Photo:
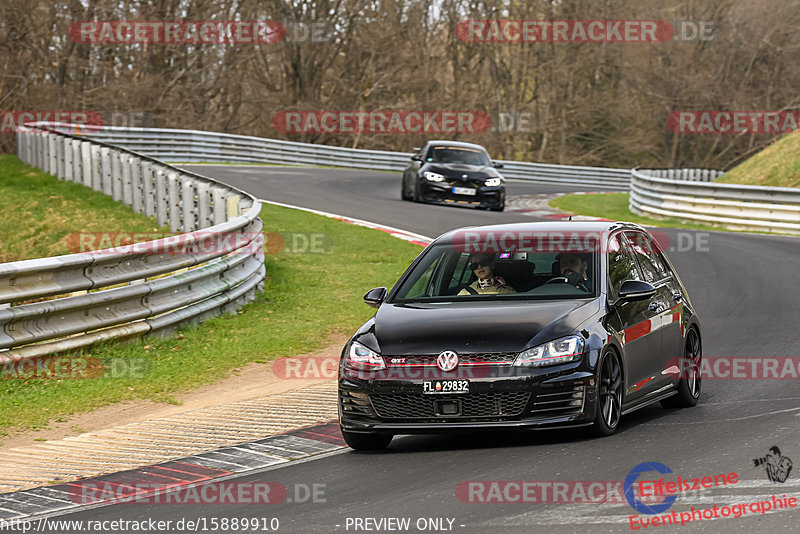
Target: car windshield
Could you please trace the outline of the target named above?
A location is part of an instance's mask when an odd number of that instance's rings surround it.
[[[461,147],[439,146],[432,146],[428,152],[427,161],[435,163],[459,163],[478,166],[488,166],[492,163],[487,153],[483,150]]]
[[[594,296],[596,292],[597,254],[590,252],[573,253],[550,250],[519,252],[514,250],[485,253],[468,252],[452,244],[432,245],[404,279],[392,298],[392,302],[426,302],[486,299],[545,299],[584,298]]]

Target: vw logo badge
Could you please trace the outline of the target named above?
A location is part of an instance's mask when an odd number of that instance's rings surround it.
[[[449,351],[444,351],[439,354],[436,361],[437,366],[443,371],[447,372],[455,369],[458,364],[458,355],[456,352],[447,350]]]
[[[468,178],[468,174],[463,174],[462,177],[463,179],[467,179]]]

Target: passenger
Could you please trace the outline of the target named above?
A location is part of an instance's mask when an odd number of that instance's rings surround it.
[[[500,294],[516,293],[517,292],[499,276],[494,276],[495,260],[495,254],[479,253],[473,253],[469,257],[470,266],[478,280],[460,291],[458,295]]]
[[[561,275],[567,278],[567,283],[579,288],[589,290],[589,280],[587,274],[588,262],[584,255],[577,253],[562,252],[557,255],[556,259],[559,263],[559,268]]]

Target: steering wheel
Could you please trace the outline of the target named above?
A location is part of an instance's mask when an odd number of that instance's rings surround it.
[[[565,283],[569,284],[568,278],[565,276],[555,276],[543,284],[544,285],[555,283]],[[584,291],[589,292],[588,286],[586,284],[584,279],[578,286],[572,286]]]

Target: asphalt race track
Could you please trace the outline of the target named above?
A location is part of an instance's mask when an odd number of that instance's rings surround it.
[[[800,389],[798,380],[705,379],[700,404],[693,409],[666,411],[657,404],[624,417],[617,435],[602,439],[587,439],[578,431],[397,437],[385,453],[361,454],[346,450],[245,476],[237,481],[273,481],[286,485],[292,500],[293,488],[324,484],[324,502],[285,502],[269,505],[208,506],[120,504],[73,513],[60,519],[172,519],[206,517],[278,517],[282,533],[389,532],[398,530],[356,528],[354,518],[410,518],[409,532],[448,531],[489,534],[511,532],[630,532],[629,517],[635,511],[625,502],[598,504],[570,503],[468,503],[456,498],[456,487],[467,481],[622,481],[633,467],[645,461],[661,462],[685,478],[736,472],[741,482],[733,487],[711,490],[689,502],[678,498],[674,511],[763,500],[773,495],[800,496],[799,466],[784,484],[769,482],[763,468],[754,468],[753,459],[763,456],[776,444],[784,455],[800,463]],[[796,356],[800,318],[800,239],[733,233],[665,230],[673,246],[668,253],[689,291],[702,320],[704,356],[755,358]],[[433,237],[457,226],[536,220],[522,213],[500,213],[402,202],[399,196],[400,173],[248,166],[186,166],[191,169],[249,191],[260,198],[312,208],[381,223]],[[758,532],[799,531],[800,511],[791,511],[689,523],[684,526],[652,526],[648,531]],[[556,186],[509,183],[508,195],[566,191]],[[441,527],[434,523],[416,524],[428,518],[446,518]]]

